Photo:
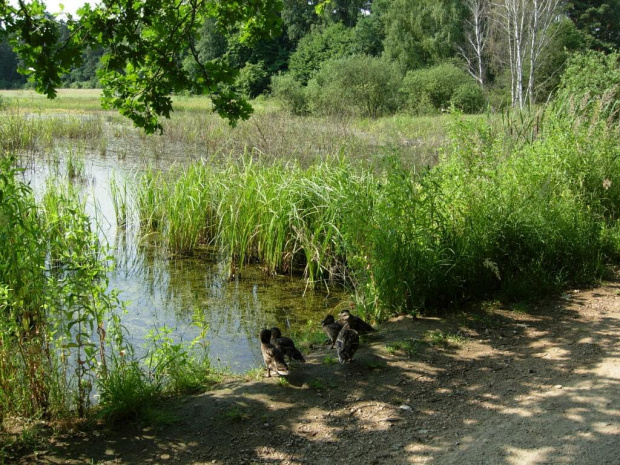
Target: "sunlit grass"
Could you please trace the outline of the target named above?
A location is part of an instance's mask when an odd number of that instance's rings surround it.
[[[83,112],[102,111],[100,100],[101,91],[97,89],[58,89],[56,99],[48,99],[45,95],[39,94],[33,90],[0,90],[0,95],[10,106],[17,107],[25,111],[50,111],[54,112],[71,111]]]
[[[423,341],[434,347],[441,347],[460,346],[465,342],[465,338],[457,334],[449,332],[445,332],[439,329],[437,330],[430,330],[426,332],[423,336]]]
[[[395,355],[399,353],[403,353],[409,357],[413,357],[419,353],[420,349],[428,344],[424,342],[416,339],[407,339],[399,341],[394,341],[389,343],[385,346],[388,353],[392,355]]]

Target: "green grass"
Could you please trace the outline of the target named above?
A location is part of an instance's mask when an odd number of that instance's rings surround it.
[[[247,371],[244,375],[244,379],[247,381],[256,380],[260,380],[264,378],[265,374],[265,368],[261,366],[262,367],[257,367]]]
[[[423,340],[428,344],[433,347],[447,347],[460,346],[465,342],[465,338],[455,333],[445,332],[441,330],[430,330],[425,332],[423,336]]]
[[[223,413],[223,417],[229,422],[233,423],[237,423],[248,420],[250,416],[241,406],[235,405]]]
[[[386,349],[388,353],[394,355],[400,352],[404,353],[409,357],[415,356],[419,353],[420,349],[427,345],[425,342],[415,339],[406,339],[401,341],[394,341],[386,344]]]
[[[334,387],[332,383],[326,382],[324,379],[320,378],[314,378],[308,381],[308,386],[312,389],[318,391],[319,391]]]
[[[614,151],[616,136],[601,129],[598,137],[567,130],[559,120],[555,127],[547,120],[548,133],[532,142],[506,144],[504,129],[476,117],[451,120],[452,148],[436,168],[419,171],[402,164],[398,157],[379,160],[372,167],[348,157],[327,158],[308,164],[249,156],[197,163],[167,174],[149,172],[138,182],[137,197],[144,234],[157,233],[174,253],[191,254],[199,246],[214,245],[223,253],[232,271],[250,263],[260,263],[268,273],[304,275],[312,286],[335,283],[351,286],[360,310],[379,321],[397,312],[412,313],[430,307],[446,306],[466,298],[484,299],[499,295],[509,301],[524,300],[554,292],[571,282],[590,282],[601,276],[606,261],[620,251],[616,212],[620,212],[620,183],[612,180],[620,176],[620,165]]]

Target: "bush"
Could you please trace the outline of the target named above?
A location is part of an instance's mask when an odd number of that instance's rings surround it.
[[[421,107],[420,103],[430,101],[432,108],[438,110],[449,107],[453,95],[460,86],[467,84],[474,83],[474,81],[466,72],[452,64],[445,63],[434,67],[412,71],[408,72],[403,81],[400,91],[404,96],[408,108],[415,114],[422,114],[427,112],[426,104]]]
[[[606,55],[601,52],[590,51],[584,54],[576,54],[571,58],[561,79],[560,85],[553,105],[555,112],[563,113],[570,118],[577,120],[590,119],[595,118],[604,120],[617,121],[620,110],[620,74],[619,53]]]
[[[465,113],[478,113],[483,110],[486,104],[484,93],[480,86],[473,82],[469,82],[458,87],[454,92],[451,98],[451,105],[457,109]]]
[[[289,112],[296,115],[303,115],[309,112],[305,91],[304,87],[289,73],[285,74],[279,74],[272,77],[271,84],[272,94],[274,98],[278,99]]]
[[[307,97],[312,113],[327,115],[353,115],[365,117],[374,117],[394,113],[399,107],[399,96],[398,91],[402,77],[395,64],[384,59],[366,56],[354,56],[326,62],[307,87]]]
[[[235,85],[243,95],[249,98],[254,98],[263,93],[267,88],[269,84],[269,75],[265,67],[265,63],[261,61],[258,63],[247,63],[240,71],[236,79]]]

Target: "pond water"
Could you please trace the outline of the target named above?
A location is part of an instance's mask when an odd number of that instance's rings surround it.
[[[228,281],[223,265],[207,258],[174,258],[150,246],[139,245],[135,228],[117,229],[110,187],[110,179],[132,181],[136,174],[148,166],[167,169],[174,163],[187,162],[187,158],[178,158],[172,151],[165,157],[150,158],[144,151],[123,149],[121,157],[109,149],[104,153],[86,150],[79,158],[85,164],[80,185],[87,200],[87,210],[99,226],[101,238],[110,245],[117,260],[116,269],[110,275],[110,287],[120,291],[120,298],[127,303],[127,312],[122,321],[138,354],[144,353],[145,340],[149,332],[165,327],[173,330],[171,335],[176,342],[182,341],[189,342],[199,334],[199,329],[192,324],[194,313],[204,315],[209,327],[208,338],[210,346],[209,352],[212,363],[237,374],[262,365],[259,336],[260,329],[276,325],[282,328],[284,334],[318,324],[328,312],[335,313],[335,307],[348,295],[341,290],[335,289],[310,290],[303,279],[284,276],[268,277],[257,267],[243,268],[240,279]],[[57,148],[52,156],[37,157],[25,174],[27,181],[38,195],[42,194],[51,175],[63,172],[70,157],[76,157],[70,148]]]

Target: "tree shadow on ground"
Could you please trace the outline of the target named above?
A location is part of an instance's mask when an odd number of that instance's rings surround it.
[[[138,463],[227,464],[274,463],[340,464],[479,463],[491,464],[558,463],[602,464],[617,462],[620,451],[620,377],[618,336],[620,332],[620,286],[617,280],[598,290],[567,294],[560,299],[544,303],[526,314],[503,309],[471,311],[445,319],[400,317],[383,324],[378,333],[365,339],[353,363],[342,365],[334,363],[335,351],[322,347],[309,354],[307,364],[294,364],[286,381],[275,378],[250,381],[235,380],[201,395],[171,399],[164,408],[177,419],[172,425],[157,428],[121,424],[115,429],[58,440],[45,455],[36,457],[36,463]],[[446,341],[442,344],[420,343],[431,330],[465,339],[461,345]],[[21,458],[22,463],[31,463],[33,455]]]

